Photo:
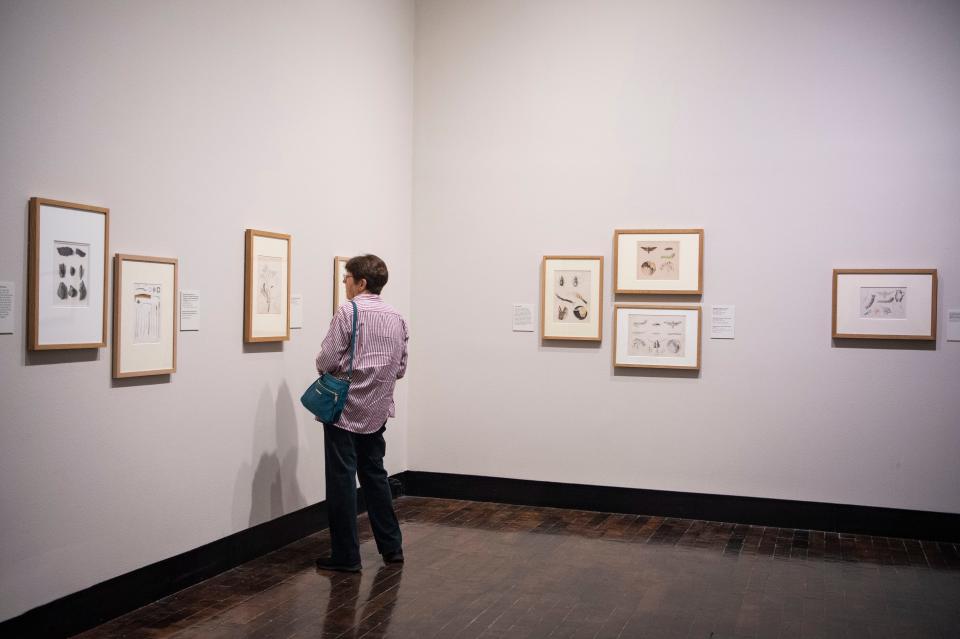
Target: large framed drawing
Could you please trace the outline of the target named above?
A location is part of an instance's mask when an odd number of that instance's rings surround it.
[[[682,369],[699,370],[701,362],[701,307],[677,305],[643,305],[617,304],[613,308],[615,316],[613,362],[614,367]]]
[[[169,374],[176,371],[178,272],[178,260],[170,258],[116,254],[114,264],[114,281],[113,378],[121,378]]]
[[[245,342],[267,342],[288,340],[290,335],[290,274],[291,242],[290,235],[247,229],[246,234],[244,333]]]
[[[344,278],[346,274],[346,265],[350,258],[346,257],[338,256],[334,258],[333,307],[333,313],[335,314],[340,305],[347,300]]]
[[[546,256],[542,258],[541,279],[541,335],[544,340],[569,340],[602,341],[603,256]]]
[[[109,209],[93,206],[33,197],[29,205],[28,278],[28,349],[33,350],[98,348],[106,346],[107,328],[107,284],[109,224]]]
[[[869,339],[935,340],[937,324],[937,269],[833,269],[832,334],[834,338]]]
[[[684,229],[680,230],[616,230],[614,240],[614,293],[637,294],[676,294],[699,295],[703,293],[703,256],[704,234],[703,229]]]

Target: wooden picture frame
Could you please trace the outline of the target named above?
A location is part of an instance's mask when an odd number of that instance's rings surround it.
[[[352,258],[340,256],[334,257],[333,280],[333,313],[335,314],[341,304],[347,301],[344,279],[346,263]]]
[[[614,331],[613,366],[628,368],[650,368],[688,370],[699,370],[701,366],[702,334],[702,308],[698,305],[614,304]]]
[[[937,329],[938,274],[936,269],[833,269],[831,337],[839,339],[874,339],[935,341]]]
[[[179,294],[178,259],[172,258],[116,254],[114,260],[114,283],[113,378],[123,378],[173,374],[176,370]]]
[[[98,348],[105,347],[107,342],[107,312],[109,253],[109,208],[36,197],[29,200],[27,346],[30,351]]]
[[[244,341],[250,343],[288,341],[290,337],[290,311],[291,235],[251,229],[245,231],[244,325]]]
[[[619,229],[614,231],[614,291],[619,294],[703,295],[703,271],[704,229],[663,229],[657,230]]]
[[[601,341],[603,318],[603,256],[567,256],[549,255],[543,257],[541,263],[541,336],[543,340]]]

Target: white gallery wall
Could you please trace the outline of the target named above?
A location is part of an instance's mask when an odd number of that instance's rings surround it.
[[[315,378],[313,361],[332,313],[333,256],[372,252],[383,256],[392,270],[384,298],[410,314],[411,203],[414,6],[404,1],[298,2],[84,2],[0,2],[0,280],[14,280],[19,294],[15,335],[0,335],[0,375],[3,381],[0,438],[0,621],[86,587],[312,504],[324,499],[322,431],[299,404],[299,393]],[[168,379],[111,381],[110,350],[26,353],[25,342],[27,203],[31,195],[110,207],[110,251],[180,258],[180,286],[201,291],[202,330],[179,334],[178,371]],[[292,291],[305,297],[305,326],[283,345],[244,346],[242,339],[244,232],[246,227],[292,234]],[[398,417],[388,428],[388,471],[406,470],[407,382],[398,384]]]
[[[960,512],[960,343],[944,340],[945,308],[960,308],[960,38],[960,4],[948,0],[920,3],[881,0],[739,1],[569,0],[423,0],[417,4],[413,258],[414,371],[409,450],[410,469],[565,482]],[[704,305],[735,304],[737,323],[734,341],[703,341],[701,374],[615,371],[611,365],[613,230],[618,229],[705,228]],[[838,268],[935,267],[940,271],[941,336],[935,347],[831,343],[831,269]],[[540,342],[537,333],[511,333],[511,303],[539,303],[539,268],[542,255],[604,255],[605,261],[604,341],[599,346]],[[699,301],[696,297],[620,296],[617,302]]]

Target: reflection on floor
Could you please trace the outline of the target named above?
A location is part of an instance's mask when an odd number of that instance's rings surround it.
[[[405,497],[397,501],[405,538],[406,565],[385,567],[376,552],[365,517],[361,522],[364,571],[360,576],[320,572],[313,567],[313,559],[329,549],[324,531],[80,635],[84,637],[291,637],[459,637],[463,638],[586,637],[760,637],[960,637],[960,545],[689,520],[512,506],[473,502]]]

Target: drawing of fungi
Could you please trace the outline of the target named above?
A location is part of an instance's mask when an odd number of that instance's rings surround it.
[[[89,276],[89,244],[54,240],[53,262],[54,282],[53,287],[54,305],[60,307],[85,307],[89,306],[87,281]]]
[[[282,257],[258,255],[256,262],[256,290],[256,314],[279,315],[281,312],[281,281]]]
[[[861,317],[876,319],[906,319],[906,287],[860,287],[860,311]]]
[[[686,317],[681,315],[674,316],[635,314],[629,314],[628,319],[628,344],[627,355],[632,356],[679,357],[685,357]]]
[[[640,240],[637,245],[637,280],[679,280],[679,259],[680,241],[653,242]]]
[[[161,285],[154,283],[133,283],[133,296],[135,304],[135,314],[133,340],[133,344],[148,344],[161,342]]]
[[[586,321],[590,314],[592,275],[589,270],[555,270],[554,275],[554,293],[557,306],[554,315],[555,320],[564,323],[578,323]]]

